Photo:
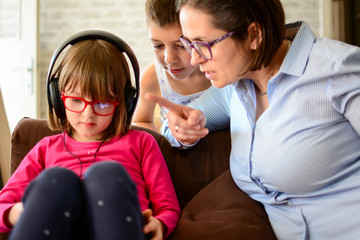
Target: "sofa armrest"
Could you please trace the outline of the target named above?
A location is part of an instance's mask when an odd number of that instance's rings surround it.
[[[34,119],[26,117],[19,121],[12,134],[11,143],[12,144],[11,149],[11,154],[10,173],[12,174],[16,169],[19,165],[22,160],[26,155],[43,137],[60,133],[56,131],[51,131],[48,126],[46,120]]]

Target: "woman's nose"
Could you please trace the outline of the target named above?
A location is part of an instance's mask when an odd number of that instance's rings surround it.
[[[190,65],[196,66],[206,61],[208,61],[202,57],[201,56],[194,48],[192,50],[190,63],[192,64]]]

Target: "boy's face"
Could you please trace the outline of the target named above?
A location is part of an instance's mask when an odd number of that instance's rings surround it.
[[[154,24],[149,23],[148,26],[148,34],[151,42],[153,46],[156,59],[173,78],[177,80],[181,80],[191,75],[198,67],[192,66],[190,63],[191,56],[184,48],[179,39],[182,34],[181,27],[177,24],[169,26],[163,27],[159,27]]]

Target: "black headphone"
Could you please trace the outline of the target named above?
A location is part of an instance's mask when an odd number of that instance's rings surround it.
[[[58,77],[52,76],[52,71],[54,67],[56,61],[59,56],[64,49],[69,45],[73,45],[83,40],[98,39],[106,41],[112,44],[121,52],[126,54],[130,61],[132,65],[135,79],[135,88],[132,84],[130,78],[127,82],[125,88],[125,101],[127,112],[128,125],[130,124],[132,116],[136,106],[138,98],[139,92],[139,67],[137,59],[134,53],[130,47],[121,39],[115,35],[108,32],[97,30],[90,30],[86,31],[80,32],[72,36],[59,46],[54,53],[51,59],[47,76],[47,96],[50,113],[54,110],[56,115],[60,119],[66,119],[66,114],[64,105],[61,99],[61,94],[59,90],[58,83]]]

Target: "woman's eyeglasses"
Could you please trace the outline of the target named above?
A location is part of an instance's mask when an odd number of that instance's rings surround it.
[[[118,102],[110,101],[106,102],[96,101],[87,101],[81,98],[69,96],[66,96],[62,95],[61,98],[64,104],[65,108],[72,112],[79,113],[83,112],[87,105],[91,105],[91,106],[93,110],[96,115],[104,116],[108,116],[112,114],[115,110],[119,103]]]
[[[191,53],[192,55],[192,48],[194,48],[199,55],[203,58],[207,60],[211,60],[213,57],[211,49],[212,46],[217,43],[235,34],[236,32],[235,31],[231,32],[230,32],[213,41],[206,43],[207,42],[197,41],[191,43],[182,36],[181,35],[180,40],[184,47],[190,55]]]

